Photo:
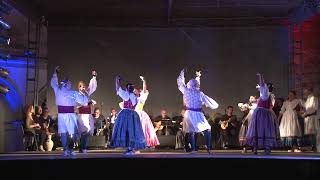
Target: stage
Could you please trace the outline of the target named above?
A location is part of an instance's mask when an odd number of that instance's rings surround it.
[[[305,160],[320,161],[320,153],[305,152],[297,153],[290,153],[283,151],[274,151],[269,155],[264,155],[263,151],[259,151],[257,156],[249,151],[247,153],[243,153],[239,150],[212,150],[213,153],[209,155],[205,150],[201,150],[196,153],[187,153],[182,150],[146,150],[136,154],[130,155],[123,155],[124,150],[122,149],[111,150],[88,150],[88,153],[85,154],[76,152],[76,156],[68,157],[62,157],[62,151],[42,152],[33,152],[23,151],[12,153],[4,154],[0,154],[0,161],[28,160],[50,160],[77,159],[112,159],[116,158],[127,159],[133,159],[140,158],[144,159],[148,158],[153,159],[165,158],[170,159],[182,159],[180,158],[193,159],[205,158],[212,159],[237,159],[241,160],[246,159],[258,159],[281,160]]]
[[[143,172],[147,176],[154,176],[164,173],[163,177],[168,176],[168,172],[172,178],[173,176],[182,177],[187,177],[193,173],[203,176],[215,177],[220,176],[224,173],[229,177],[238,177],[247,174],[257,173],[266,177],[302,177],[307,178],[320,175],[320,154],[311,152],[303,153],[290,153],[282,151],[274,151],[269,155],[264,155],[262,151],[255,155],[251,153],[242,154],[240,150],[214,150],[212,155],[208,155],[204,150],[194,154],[186,153],[181,150],[150,150],[142,151],[138,154],[128,155],[124,155],[122,150],[89,150],[87,154],[81,154],[77,153],[74,157],[62,157],[62,151],[46,152],[19,152],[4,154],[0,154],[0,162],[2,169],[15,170],[19,167],[21,173],[32,173],[32,179],[39,179],[38,175],[44,176],[49,172],[50,178],[55,179],[59,177],[59,174],[63,173],[77,177],[88,178],[101,177],[101,173],[114,173],[117,171],[125,173],[117,174],[121,177],[132,173],[134,174]]]

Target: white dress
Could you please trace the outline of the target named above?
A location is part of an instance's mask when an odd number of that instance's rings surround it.
[[[56,106],[70,106],[74,107],[78,104],[82,105],[86,105],[87,103],[84,99],[80,97],[77,91],[71,90],[64,87],[59,88],[58,82],[58,78],[56,73],[54,73],[51,79],[51,87],[53,88],[55,95]],[[71,113],[58,113],[58,133],[64,133],[73,134],[77,133],[77,117],[73,110],[73,112]]]
[[[257,103],[253,103],[250,105],[248,105],[249,112],[245,118],[244,117],[244,121],[248,121],[248,125],[250,122],[254,111],[257,107]]]
[[[138,102],[135,108],[135,110],[138,114],[140,118],[141,123],[145,138],[147,145],[147,146],[152,147],[156,146],[160,144],[156,134],[154,130],[154,127],[151,120],[149,116],[143,109],[145,103],[149,94],[149,92],[148,91],[144,92],[143,91],[140,93],[140,97],[138,98]]]
[[[187,87],[185,83],[184,73],[183,70],[177,80],[178,87],[181,92],[182,92],[183,96],[184,103],[187,109],[186,110],[184,115],[183,126],[183,132],[187,133],[194,132],[200,132],[211,129],[211,126],[209,124],[202,111],[187,110],[189,109],[201,109],[202,105],[206,105],[208,107],[212,109],[214,109],[218,108],[218,105],[216,101],[215,101],[211,98],[207,96],[196,87]]]
[[[90,114],[78,114],[78,130],[80,134],[83,133],[88,133],[93,134],[94,130],[94,120],[92,115]],[[81,101],[86,102],[85,106],[87,106],[90,100],[90,97],[93,92],[97,89],[97,84],[96,77],[92,77],[92,79],[90,80],[88,88],[86,90],[86,94],[82,93],[83,92],[78,92],[78,94],[83,100]]]
[[[301,137],[302,135],[301,128],[299,122],[297,113],[295,109],[298,106],[302,106],[302,101],[299,99],[295,99],[291,101],[287,100],[284,102],[280,112],[282,115],[282,117],[281,122],[279,127],[280,129],[280,136],[281,138],[288,137]]]
[[[305,117],[304,122],[304,131],[305,135],[316,135],[319,128],[319,122],[315,113],[318,111],[318,99],[317,97],[313,95],[309,95],[305,103],[304,102],[304,107],[306,110],[307,111],[303,114],[306,115],[310,115],[312,116],[309,116]],[[315,115],[312,115],[310,114],[314,114]]]

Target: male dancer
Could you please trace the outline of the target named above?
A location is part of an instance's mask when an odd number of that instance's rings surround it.
[[[97,86],[97,82],[96,78],[97,74],[95,70],[93,70],[92,73],[92,78],[89,83],[89,86],[86,88],[85,82],[81,81],[78,84],[78,94],[80,98],[82,98],[82,102],[86,102],[86,106],[81,106],[78,108],[79,112],[78,117],[78,129],[80,136],[80,142],[79,153],[85,153],[87,152],[86,148],[88,136],[93,134],[94,128],[94,122],[93,118],[91,114],[91,108],[90,104],[93,102],[90,99],[91,94],[96,90]]]
[[[58,132],[60,135],[64,151],[63,155],[66,156],[70,155],[74,156],[75,154],[73,150],[74,145],[77,141],[77,117],[74,111],[76,104],[78,103],[85,106],[87,102],[81,102],[82,98],[79,98],[78,93],[70,89],[72,84],[70,80],[66,78],[61,82],[61,87],[59,87],[57,74],[59,73],[59,66],[56,68],[51,80],[51,86],[54,91],[56,99],[56,103],[58,110]],[[67,140],[70,134],[72,141],[68,146]]]
[[[203,104],[212,109],[218,108],[217,102],[212,99],[204,94],[200,89],[199,85],[201,73],[199,72],[196,73],[197,77],[196,79],[191,79],[186,86],[185,82],[184,71],[183,69],[177,79],[178,89],[182,92],[183,96],[184,104],[186,107],[186,111],[184,115],[183,130],[185,133],[189,133],[191,143],[192,153],[196,152],[195,133],[204,131],[206,144],[207,148],[207,151],[210,155],[211,139],[211,127],[205,117],[203,113],[201,108]]]

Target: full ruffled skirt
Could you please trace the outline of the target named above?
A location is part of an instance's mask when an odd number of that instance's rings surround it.
[[[146,143],[142,126],[140,120],[139,115],[134,110],[126,109],[122,109],[118,114],[113,129],[111,143],[110,142],[111,147],[128,147],[138,149],[143,149],[146,147]]]
[[[252,116],[251,122],[249,124],[246,136],[246,144],[250,146],[260,148],[273,147],[273,148],[277,147],[282,144],[281,143],[279,129],[279,127],[276,116],[271,110],[263,108],[256,108]]]
[[[152,147],[156,146],[160,144],[156,134],[154,130],[154,127],[150,118],[148,114],[144,111],[139,111],[141,112],[138,112],[140,119],[146,142],[146,143],[148,147]]]

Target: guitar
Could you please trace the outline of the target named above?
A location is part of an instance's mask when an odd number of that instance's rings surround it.
[[[161,124],[161,121],[157,122],[154,122],[154,127],[155,125],[154,131],[157,132],[158,130],[162,130],[164,126]]]
[[[229,124],[229,123],[231,120],[231,118],[230,118],[226,121],[221,121],[221,119],[219,123],[221,127],[221,129],[223,129],[224,130],[228,128]]]

